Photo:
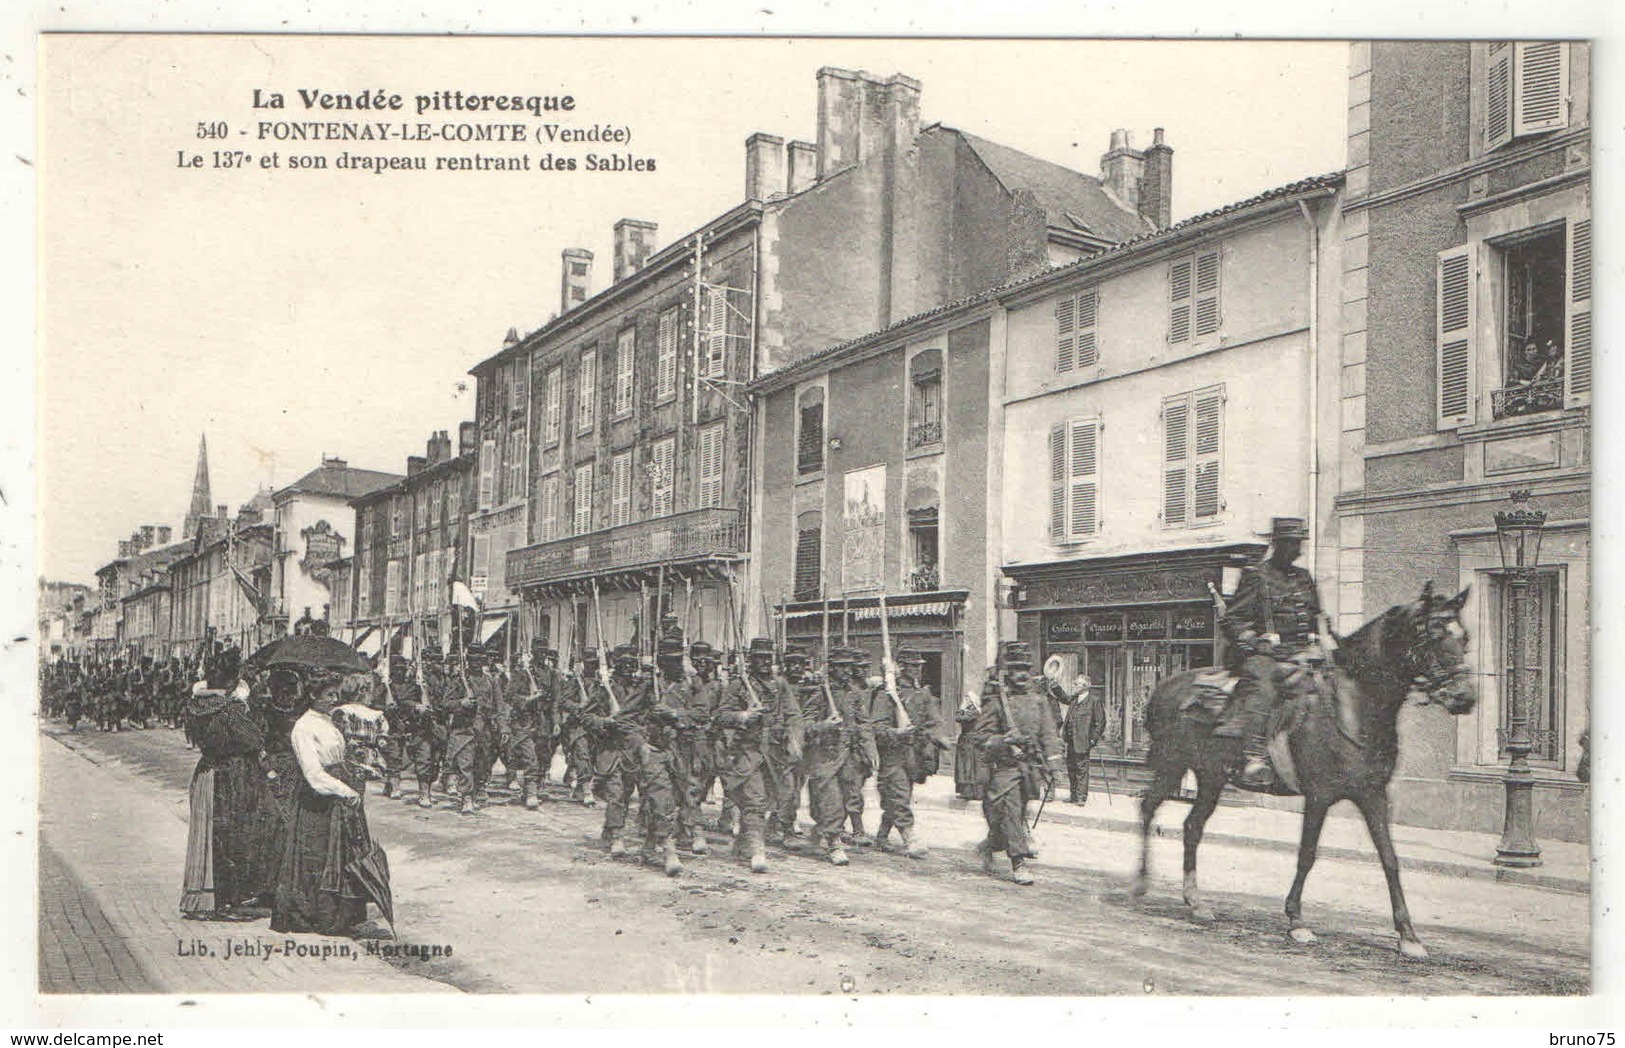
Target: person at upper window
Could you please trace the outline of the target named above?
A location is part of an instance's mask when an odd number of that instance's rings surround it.
[[[1240,677],[1235,689],[1242,720],[1220,725],[1216,735],[1244,734],[1242,785],[1266,789],[1274,779],[1267,755],[1268,727],[1277,702],[1276,681],[1281,665],[1317,644],[1321,605],[1313,575],[1295,563],[1309,534],[1301,518],[1277,517],[1272,520],[1270,553],[1262,562],[1243,571],[1235,597],[1228,605],[1220,624],[1229,643],[1229,665]]]

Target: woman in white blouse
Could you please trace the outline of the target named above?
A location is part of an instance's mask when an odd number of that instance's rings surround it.
[[[333,723],[331,713],[337,703],[342,676],[326,673],[312,676],[305,685],[309,707],[292,726],[291,743],[301,777],[295,795],[286,848],[277,878],[271,923],[272,931],[350,935],[365,934],[366,906],[370,898],[388,913],[387,864],[371,839],[362,807],[363,776],[347,759],[345,737]]]

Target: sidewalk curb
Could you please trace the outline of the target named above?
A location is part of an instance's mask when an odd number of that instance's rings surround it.
[[[1590,884],[1588,879],[1527,870],[1499,868],[1487,863],[1406,857],[1402,854],[1399,861],[1402,869],[1504,883],[1578,895],[1590,895]],[[1138,832],[1137,821],[1059,810],[1053,800],[1044,810],[1044,820],[1082,828],[1127,833]],[[1261,848],[1295,854],[1298,842],[1213,828],[1212,822],[1204,832],[1204,840]],[[1317,850],[1320,858],[1362,862],[1377,866],[1378,861],[1374,851],[1322,843]],[[915,803],[952,811],[979,812],[979,801],[966,801],[956,797],[916,796]],[[1178,826],[1155,826],[1152,831],[1158,838],[1179,839],[1183,830]]]

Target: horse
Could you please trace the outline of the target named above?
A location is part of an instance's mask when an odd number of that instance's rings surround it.
[[[1316,694],[1284,739],[1304,805],[1296,874],[1285,904],[1290,939],[1301,944],[1316,941],[1302,914],[1302,892],[1317,855],[1318,840],[1329,808],[1341,799],[1353,802],[1362,814],[1386,878],[1401,955],[1419,960],[1428,956],[1413,927],[1401,888],[1398,860],[1391,838],[1388,787],[1396,763],[1399,710],[1411,695],[1422,705],[1438,702],[1453,716],[1471,712],[1478,693],[1464,659],[1469,637],[1459,615],[1469,590],[1450,598],[1435,596],[1429,581],[1417,601],[1394,606],[1338,643],[1331,669],[1312,683]],[[1199,790],[1183,827],[1184,869],[1183,898],[1193,918],[1204,923],[1214,919],[1197,886],[1197,849],[1224,787],[1241,762],[1241,739],[1213,736],[1213,718],[1197,715],[1191,701],[1201,669],[1166,677],[1154,687],[1147,709],[1148,765],[1154,776],[1141,801],[1141,857],[1132,895],[1142,898],[1148,889],[1150,836],[1155,813],[1166,798],[1177,795],[1186,770],[1194,772]],[[1293,701],[1285,684],[1282,703]],[[1291,795],[1291,788],[1271,791]]]

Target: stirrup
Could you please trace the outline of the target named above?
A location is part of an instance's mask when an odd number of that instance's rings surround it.
[[[1254,756],[1248,757],[1241,775],[1240,780],[1243,785],[1265,787],[1273,785],[1275,781],[1275,775],[1266,758]]]

